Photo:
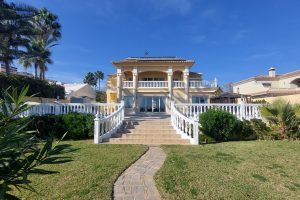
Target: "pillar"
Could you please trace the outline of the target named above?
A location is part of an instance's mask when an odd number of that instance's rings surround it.
[[[173,92],[172,88],[173,84],[173,70],[171,66],[170,66],[167,73],[168,75],[168,86],[169,100],[172,101],[173,96]]]
[[[185,102],[188,103],[189,103],[189,69],[190,68],[186,67],[183,73],[183,77],[185,92]]]
[[[117,102],[121,102],[122,98],[122,71],[121,69],[117,69]]]
[[[137,95],[138,79],[138,71],[136,67],[135,68],[134,67],[132,71],[133,79],[133,107],[134,111],[137,111],[138,104],[137,99]]]

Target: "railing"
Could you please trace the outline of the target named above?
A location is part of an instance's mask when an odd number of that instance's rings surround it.
[[[161,88],[168,87],[168,81],[139,81],[138,83],[138,87],[145,88]]]
[[[126,88],[133,88],[133,81],[123,81],[123,87]]]
[[[189,81],[189,87],[192,88],[206,88],[217,87],[217,82],[215,81]]]
[[[261,105],[259,104],[248,104],[242,103],[240,104],[176,104],[175,107],[183,114],[188,117],[193,117],[197,116],[202,113],[205,112],[210,109],[220,109],[229,112],[234,115],[240,119],[246,119],[261,118],[261,114],[259,109]]]
[[[108,139],[110,138],[112,134],[116,133],[120,126],[121,126],[124,119],[124,102],[122,101],[119,108],[116,111],[105,117],[102,117],[102,119],[98,112],[94,120],[94,143],[97,144],[103,142],[104,139]]]
[[[87,103],[83,104],[79,103],[60,103],[62,104],[56,103],[43,103],[36,105],[32,105],[32,107],[28,110],[23,113],[22,112],[22,116],[41,115],[52,114],[57,115],[62,114],[66,114],[70,112],[76,112],[81,113],[94,114],[99,113],[102,117],[107,116],[115,112],[120,108],[121,104],[113,103]]]
[[[184,88],[184,82],[182,81],[173,81],[173,87],[178,88]]]
[[[186,116],[179,112],[177,108],[175,107],[174,102],[171,102],[171,123],[176,132],[181,135],[181,138],[185,139],[189,139],[191,144],[199,144],[199,126],[198,119],[190,118]]]

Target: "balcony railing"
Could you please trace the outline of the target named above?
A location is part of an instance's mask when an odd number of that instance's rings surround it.
[[[168,86],[168,81],[138,81],[138,87],[141,88],[167,88]],[[217,85],[216,81],[189,81],[189,87],[192,88],[208,88],[217,87]],[[172,86],[175,88],[184,88],[184,82],[182,81],[173,81]],[[133,88],[133,81],[123,81],[123,88]]]
[[[184,88],[184,82],[182,81],[173,81],[173,87],[176,88]]]
[[[123,81],[123,87],[126,88],[133,88],[133,81]]]
[[[192,88],[206,88],[217,87],[217,85],[216,81],[190,81],[189,83],[189,87]]]
[[[139,81],[138,83],[138,87],[143,88],[164,88],[168,87],[168,81]]]

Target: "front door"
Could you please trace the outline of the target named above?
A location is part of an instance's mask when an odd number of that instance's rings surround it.
[[[145,97],[141,97],[140,106],[139,104],[140,112],[165,112],[165,97],[157,96],[147,96]]]

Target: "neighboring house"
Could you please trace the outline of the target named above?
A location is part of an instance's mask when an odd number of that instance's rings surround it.
[[[22,76],[33,77],[33,75],[27,72],[18,72],[18,71],[17,67],[10,66],[10,74],[17,74]],[[0,73],[6,73],[6,69],[4,64],[1,64],[0,67]]]
[[[279,97],[287,100],[292,103],[296,103],[296,102],[300,103],[300,70],[298,70],[277,76],[275,68],[269,68],[269,75],[260,75],[244,80],[237,82],[232,84],[233,92],[245,95],[250,95],[253,100],[266,100],[268,103]]]
[[[64,84],[63,86],[65,87],[66,97],[71,103],[87,103],[94,102],[96,98],[95,90],[89,85],[87,84],[82,84],[76,83],[74,84]]]
[[[216,79],[212,81],[203,81],[201,73],[190,72],[190,69],[195,62],[193,60],[189,60],[176,57],[130,57],[119,61],[114,61],[113,64],[117,70],[116,74],[109,75],[107,83],[107,102],[118,102],[124,100],[127,111],[140,112],[168,112],[171,100],[173,100],[177,103],[208,103],[217,90],[217,83]]]

